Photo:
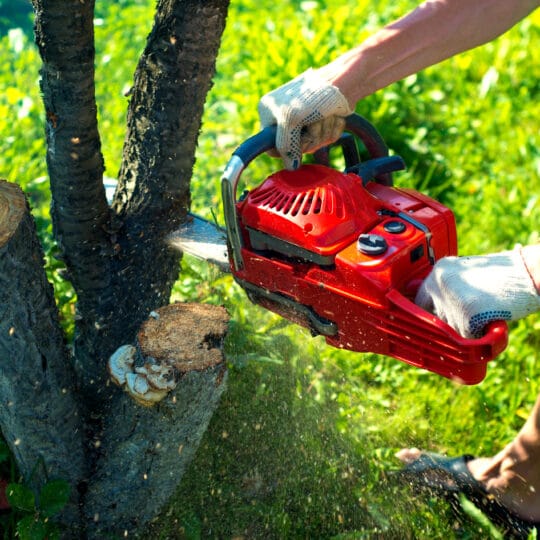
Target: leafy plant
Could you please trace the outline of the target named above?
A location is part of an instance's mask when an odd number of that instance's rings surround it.
[[[69,499],[70,487],[68,483],[62,480],[51,480],[42,487],[37,500],[32,490],[23,483],[9,483],[6,488],[6,496],[15,513],[10,520],[15,523],[14,529],[21,540],[38,540],[59,538],[61,532],[59,527],[51,519],[63,509]]]

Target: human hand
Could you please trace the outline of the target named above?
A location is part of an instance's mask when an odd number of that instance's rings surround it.
[[[436,263],[431,273],[423,282],[414,301],[422,308],[433,313],[446,322],[464,337],[473,338],[481,337],[486,324],[495,320],[518,320],[540,309],[540,297],[526,267],[519,249],[489,255],[468,257],[446,257]]]
[[[262,127],[277,124],[276,148],[287,169],[295,169],[300,166],[303,152],[311,152],[338,139],[345,126],[345,117],[353,113],[347,100],[336,86],[332,85],[314,70],[310,69],[284,85],[263,96],[259,102],[258,109]]]

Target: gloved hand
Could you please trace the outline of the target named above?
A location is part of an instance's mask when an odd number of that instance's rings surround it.
[[[495,320],[518,320],[540,309],[540,297],[528,272],[519,249],[484,256],[462,257],[446,257],[436,263],[431,273],[423,282],[414,301],[422,308],[433,313],[446,322],[464,337],[481,337],[486,324]]]
[[[337,88],[318,75],[317,71],[310,69],[294,79],[262,97],[258,106],[259,116],[263,128],[277,123],[276,148],[287,169],[295,169],[300,166],[303,152],[313,151],[338,139],[345,126],[345,117],[353,113],[347,100]]]

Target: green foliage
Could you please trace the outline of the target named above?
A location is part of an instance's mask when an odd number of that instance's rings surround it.
[[[226,304],[232,318],[226,353],[230,363],[229,388],[173,505],[155,526],[153,538],[177,538],[180,526],[186,538],[243,536],[248,537],[422,538],[483,537],[495,534],[476,512],[466,507],[470,519],[454,531],[454,519],[443,502],[421,496],[393,481],[398,464],[393,455],[398,448],[411,445],[443,452],[489,455],[501,449],[519,429],[539,391],[540,317],[512,325],[510,347],[489,366],[487,379],[476,387],[463,387],[388,358],[334,350],[318,338],[249,303],[244,293],[225,274],[187,257],[172,299]],[[359,103],[357,111],[375,123],[394,152],[404,156],[409,170],[396,176],[396,184],[416,188],[451,206],[457,217],[460,251],[464,254],[483,253],[539,241],[540,205],[539,97],[540,65],[531,60],[539,46],[540,14],[536,13],[494,42],[459,56],[384,89]],[[260,96],[311,66],[321,65],[363,40],[376,29],[418,5],[411,0],[370,2],[366,0],[272,2],[268,0],[233,0],[218,61],[214,87],[208,97],[192,184],[193,207],[200,215],[222,217],[218,179],[233,148],[258,129],[257,103]],[[11,31],[0,40],[0,174],[20,183],[29,195],[46,253],[48,269],[68,331],[73,317],[74,294],[61,276],[62,264],[54,259],[43,133],[43,115],[38,86],[39,55],[23,32]],[[96,86],[103,151],[109,176],[114,177],[120,165],[128,93],[136,63],[152,24],[154,3],[146,1],[98,2],[96,6]],[[259,182],[281,162],[261,155],[241,178],[247,185]],[[57,506],[47,503],[23,518],[29,529]]]
[[[107,175],[115,179],[120,168],[124,137],[129,92],[133,82],[133,76],[139,57],[143,50],[147,36],[151,29],[155,6],[153,2],[124,0],[112,3],[113,2],[97,1],[95,25],[96,55],[96,98],[98,105],[98,115],[100,134]]]
[[[30,2],[27,0],[0,0],[0,35],[2,35],[11,28],[15,27],[22,28],[26,33],[30,34],[32,31],[32,20],[31,16],[32,8]]]
[[[33,491],[23,483],[9,483],[6,489],[6,496],[14,512],[11,516],[10,522],[6,528],[15,531],[21,540],[40,540],[60,538],[61,528],[51,520],[64,508],[69,499],[70,487],[64,480],[51,480],[42,487],[37,502]],[[6,529],[6,534],[10,533]]]
[[[4,482],[9,482],[5,486],[5,496],[11,508],[10,512],[3,511],[0,515],[0,526],[1,538],[7,540],[17,536],[21,540],[52,540],[60,537],[61,529],[53,520],[67,503],[72,489],[64,480],[51,480],[42,486],[37,498],[32,490],[25,484],[19,481],[14,461],[4,440],[0,435],[0,488],[4,490]]]

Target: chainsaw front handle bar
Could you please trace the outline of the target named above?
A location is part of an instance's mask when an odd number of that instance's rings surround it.
[[[270,150],[275,148],[277,126],[273,125],[265,128],[245,141],[235,150],[224,171],[222,178],[222,195],[227,234],[231,255],[231,261],[236,270],[241,270],[244,266],[241,252],[242,242],[236,209],[236,195],[239,179],[244,169],[258,156]],[[384,140],[374,126],[364,118],[356,114],[346,117],[345,131],[349,132],[359,138],[363,143],[371,158],[388,157],[388,148]],[[375,176],[375,180],[379,183],[386,185],[392,185],[391,173],[383,172]]]

